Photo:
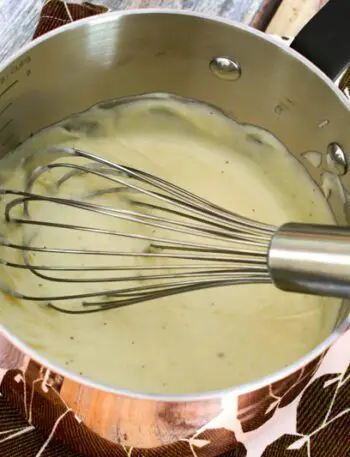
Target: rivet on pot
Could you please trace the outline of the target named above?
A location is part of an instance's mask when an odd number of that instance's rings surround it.
[[[215,57],[210,62],[209,66],[213,74],[219,78],[225,80],[231,81],[235,81],[239,79],[241,75],[241,68],[239,64],[233,60],[229,58],[225,57]]]
[[[328,145],[327,156],[327,160],[328,164],[337,175],[343,175],[347,173],[348,168],[348,164],[346,155],[340,145],[336,143],[332,143]]]

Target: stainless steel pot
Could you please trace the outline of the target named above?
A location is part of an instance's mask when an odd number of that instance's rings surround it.
[[[257,125],[271,132],[280,139],[305,167],[315,181],[321,185],[326,177],[336,184],[328,199],[337,221],[342,224],[349,223],[350,174],[347,164],[350,152],[350,112],[347,100],[326,75],[298,53],[261,33],[238,24],[185,13],[148,10],[108,14],[75,23],[50,33],[26,47],[0,68],[0,151],[3,155],[44,127],[104,100],[155,91],[168,92],[214,104],[240,122]],[[349,325],[349,303],[344,302],[334,331],[324,342],[296,363],[271,376],[237,388],[189,396],[158,397],[116,390],[92,383],[59,369],[37,355],[2,327],[0,338],[0,390],[33,424],[74,450],[88,456],[131,455],[144,455],[215,456],[237,446],[243,432],[255,430],[269,421],[276,411],[290,403],[304,388],[315,372],[326,350]],[[332,29],[335,33],[316,36],[324,27],[324,10],[292,45],[314,59],[333,78],[343,69],[350,57],[341,41],[349,30],[344,18],[349,11],[349,2],[330,0],[326,17],[341,25]],[[308,160],[310,150],[318,153],[320,163],[316,166]]]

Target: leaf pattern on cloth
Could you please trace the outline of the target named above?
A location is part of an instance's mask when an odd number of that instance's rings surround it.
[[[67,449],[59,443],[52,441],[48,441],[46,436],[33,426],[28,424],[23,418],[20,413],[16,411],[10,403],[6,400],[4,396],[0,396],[0,457],[85,457],[79,454],[74,453]]]
[[[266,447],[262,457],[350,457],[350,363],[344,374],[336,373],[323,375],[315,379],[305,390],[297,406],[296,434],[285,434]]]
[[[246,395],[240,396],[238,411],[238,418],[242,425],[243,432],[249,432],[259,428],[272,418],[277,409],[285,407],[295,400],[304,389],[316,372],[326,353],[320,356],[301,369],[287,377],[271,385]]]
[[[43,457],[65,455],[64,453],[50,454],[48,450],[52,443],[59,443],[61,451],[65,449],[69,450],[68,456],[101,457],[209,457],[218,457],[224,452],[224,457],[246,457],[246,450],[244,445],[237,440],[234,432],[224,428],[206,430],[193,436],[189,436],[183,439],[170,444],[150,449],[136,448],[128,448],[120,444],[113,443],[101,437],[88,428],[70,409],[66,404],[60,393],[64,381],[61,376],[43,367],[33,360],[29,360],[24,371],[17,369],[4,370],[0,383],[0,395],[12,409],[15,416],[22,417],[22,426],[15,425],[10,416],[0,423],[0,456],[3,457],[2,444],[6,446],[17,446],[18,432],[24,441],[28,439],[31,447],[35,449],[33,442],[34,437],[39,436],[44,440]],[[30,455],[18,453],[15,457],[31,457]],[[41,453],[36,450],[32,457],[41,457]],[[2,434],[6,440],[2,443],[1,438]],[[3,414],[0,408],[0,416]]]
[[[34,34],[34,38],[37,38],[47,32],[72,22],[95,15],[110,11],[107,7],[101,4],[100,5],[87,2],[82,2],[82,4],[71,3],[59,0],[48,0],[43,7],[38,25]]]
[[[247,452],[246,449],[242,443],[239,443],[235,448],[223,454],[221,454],[217,457],[245,457],[247,456]]]

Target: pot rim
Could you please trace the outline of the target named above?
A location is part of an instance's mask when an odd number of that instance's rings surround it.
[[[17,347],[20,351],[50,370],[87,387],[121,396],[125,396],[143,400],[148,400],[168,402],[183,402],[208,400],[223,397],[234,397],[258,390],[283,379],[300,370],[319,356],[329,348],[334,341],[344,333],[350,325],[350,313],[339,326],[335,328],[330,335],[313,349],[293,363],[284,368],[257,380],[233,387],[205,392],[181,394],[171,394],[167,395],[137,392],[121,389],[93,381],[68,371],[63,367],[54,364],[21,341],[2,325],[0,323],[0,333],[5,336],[10,343]],[[192,17],[237,28],[264,40],[279,48],[286,53],[298,60],[323,81],[333,92],[346,109],[350,111],[348,100],[342,92],[326,75],[311,62],[284,43],[260,31],[239,22],[196,12],[171,9],[149,8],[145,9],[136,9],[108,12],[76,21],[62,26],[49,32],[25,45],[3,61],[0,65],[0,74],[7,69],[15,60],[24,55],[29,51],[52,37],[83,26],[109,22],[113,22],[118,18],[124,16],[147,15],[174,15]]]

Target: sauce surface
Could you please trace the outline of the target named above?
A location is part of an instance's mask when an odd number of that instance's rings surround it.
[[[72,316],[59,313],[35,302],[10,298],[3,293],[0,315],[1,323],[23,341],[53,362],[71,371],[110,386],[148,393],[191,393],[228,387],[251,381],[285,367],[307,353],[325,338],[333,329],[340,304],[338,300],[284,293],[269,284],[208,289],[139,304],[125,308],[89,315]],[[111,161],[132,166],[159,176],[219,205],[244,216],[278,226],[288,221],[332,223],[333,219],[323,195],[299,164],[273,136],[253,126],[241,125],[206,105],[161,96],[144,98],[126,103],[105,103],[44,130],[21,146],[2,161],[2,187],[24,190],[25,173],[22,158],[51,145],[73,146],[96,154]],[[95,246],[99,249],[128,249],[139,251],[147,248],[147,243],[125,238],[98,237],[90,234],[54,229],[35,232],[36,244],[54,247],[78,247]],[[126,222],[53,205],[37,204],[30,209],[34,216],[64,223],[89,224],[110,229],[129,229]],[[38,279],[26,270],[11,269],[3,265],[0,270],[0,282],[27,295],[49,295],[69,292],[70,286]],[[99,184],[93,176],[84,176],[65,183],[61,191],[73,198],[85,191],[98,188]],[[6,240],[22,241],[23,229],[3,224],[2,232]],[[23,256],[17,251],[1,247],[0,257],[9,261],[23,262]],[[52,184],[59,175],[54,172],[45,175],[37,185],[43,189]],[[76,258],[68,255],[61,260],[62,265],[76,264]],[[30,258],[38,264],[45,259],[39,252]],[[99,203],[110,205],[112,196],[101,196]],[[93,284],[80,285],[82,291],[93,291]],[[83,262],[96,264],[99,260],[94,257]],[[127,203],[119,200],[119,206],[128,210]],[[29,238],[34,234],[26,227],[25,236]],[[60,260],[52,256],[51,262],[57,264]],[[5,200],[0,202],[3,215]]]

